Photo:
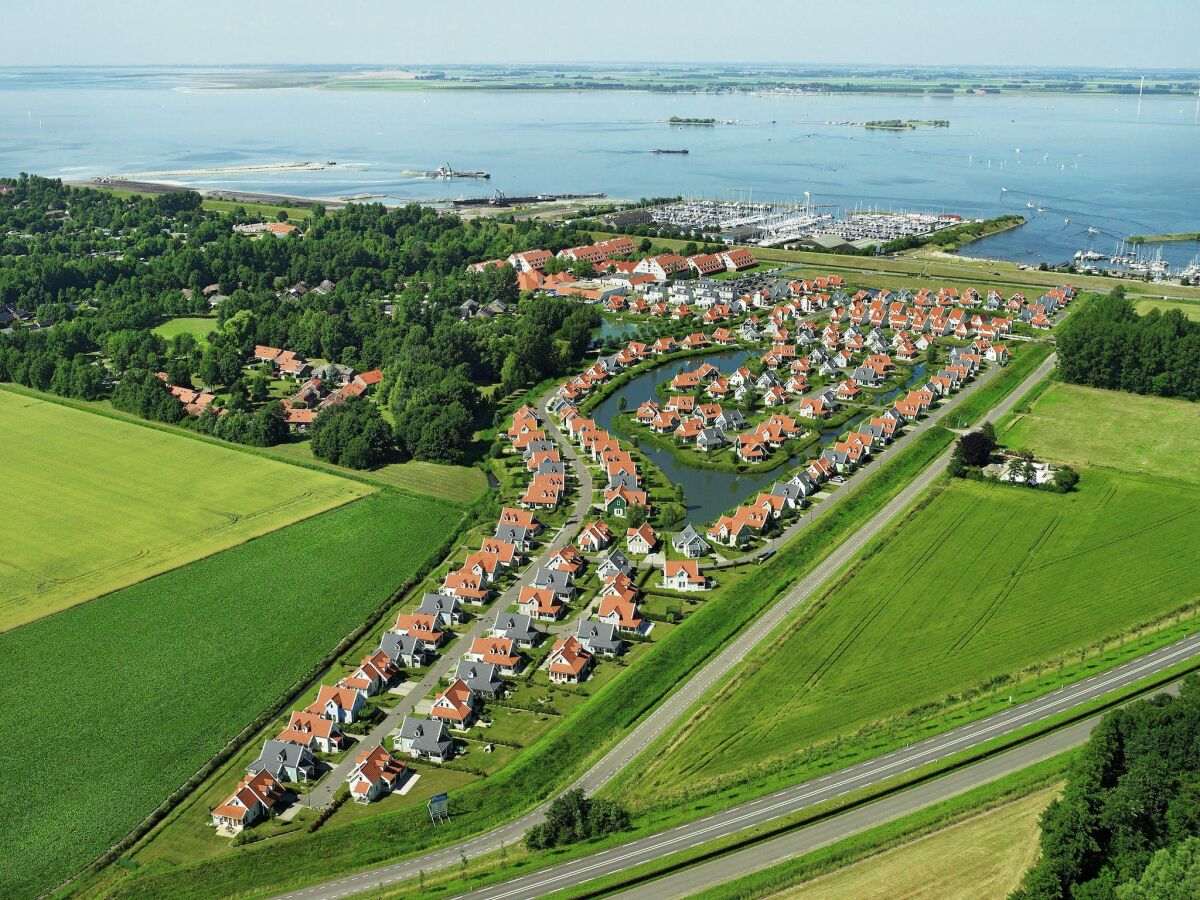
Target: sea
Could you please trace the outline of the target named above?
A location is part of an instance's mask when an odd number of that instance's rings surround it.
[[[669,196],[811,203],[841,208],[949,212],[973,218],[1020,212],[1030,224],[971,244],[967,255],[1028,262],[1063,263],[1081,249],[1110,253],[1126,235],[1200,230],[1200,100],[1108,95],[1024,95],[682,94],[649,92],[336,89],[320,86],[227,88],[220,69],[9,68],[0,70],[0,175],[28,172],[67,179],[168,172],[147,179],[192,186],[328,198],[369,194],[386,203],[470,196],[603,192],[616,199]],[[460,170],[488,170],[491,180],[450,182],[406,176],[446,163]],[[893,132],[846,124],[881,119],[950,120],[950,127]],[[205,172],[214,168],[297,162],[337,163],[314,171]],[[1162,245],[1163,257],[1181,266],[1200,250],[1195,243]],[[717,126],[671,126],[671,116],[722,119]],[[688,155],[652,155],[655,148],[688,149]]]

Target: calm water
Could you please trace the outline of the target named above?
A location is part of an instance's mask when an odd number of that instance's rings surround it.
[[[761,490],[768,488],[776,481],[789,477],[794,467],[786,464],[766,472],[738,474],[684,465],[671,452],[643,443],[640,450],[664,472],[670,482],[684,486],[687,509],[686,520],[698,526],[711,521]],[[748,356],[748,351],[730,351],[691,358],[651,370],[635,378],[595,408],[592,416],[601,427],[611,431],[614,418],[620,411],[619,404],[622,397],[626,398],[626,411],[634,411],[646,400],[656,398],[655,387],[684,368],[693,369],[705,362],[711,362],[727,374],[737,369]]]
[[[1086,245],[1107,251],[1124,234],[1200,228],[1200,133],[1195,102],[1156,98],[1115,97],[954,96],[946,97],[667,95],[644,93],[553,92],[350,91],[317,89],[212,90],[202,87],[213,79],[191,71],[0,70],[0,170],[71,177],[305,160],[338,160],[338,168],[318,172],[177,177],[188,185],[321,196],[375,193],[398,199],[490,194],[496,188],[511,194],[606,191],[612,197],[668,195],[794,200],[811,191],[814,202],[949,211],[981,216],[1016,210],[1032,218],[1030,226],[975,244],[971,253],[1022,260],[1062,261]],[[826,121],[949,118],[951,128],[892,133],[821,124]],[[443,162],[493,173],[491,182],[438,182],[404,177],[404,169],[428,170]],[[659,124],[671,115],[741,120],[742,125],[681,128]],[[689,147],[689,156],[651,156],[654,146]],[[1180,262],[1197,252],[1194,244],[1168,250]],[[1046,210],[1040,215],[1026,208],[1027,201]]]

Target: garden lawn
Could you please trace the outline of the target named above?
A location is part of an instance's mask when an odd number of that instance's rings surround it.
[[[165,431],[131,423],[12,392],[0,391],[0,458],[5,462],[3,515],[0,519],[0,632],[129,585],[370,493],[370,486]]]
[[[635,762],[621,784],[643,800],[687,789],[694,795],[715,787],[722,775],[784,769],[794,753],[870,724],[909,715],[913,710],[1111,636],[1200,597],[1200,560],[1193,537],[1200,527],[1200,484],[1089,468],[1075,493],[1061,496],[1014,486],[951,480],[886,534],[877,549],[795,614],[683,723]]]
[[[154,328],[153,332],[168,340],[180,334],[192,334],[200,344],[206,344],[207,335],[217,328],[217,321],[215,317],[181,317],[171,319]]]
[[[6,750],[0,797],[4,818],[0,896],[35,896],[51,888],[105,851],[307,672],[427,564],[459,522],[460,510],[445,503],[388,491],[317,516],[113,594],[0,635],[0,681],[10,687],[0,715]]]
[[[1060,790],[1054,785],[908,843],[773,896],[790,900],[823,900],[848,897],[884,900],[935,896],[941,900],[1001,900],[1018,887],[1026,869],[1035,862],[1040,850],[1039,816]]]
[[[1200,405],[1188,401],[1147,396],[1056,382],[1037,398],[1028,412],[1016,414],[998,436],[1001,443],[1010,448],[1030,448],[1049,459],[1077,465],[1091,465],[1154,473],[1200,483]]]

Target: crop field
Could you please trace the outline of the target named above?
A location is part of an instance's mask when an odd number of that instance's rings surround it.
[[[372,492],[369,486],[204,442],[7,391],[0,391],[0,458],[6,462],[4,515],[0,517],[0,632],[184,564]]]
[[[1050,459],[1078,465],[1093,465],[1153,473],[1200,483],[1200,405],[1188,401],[1137,395],[1057,382],[1040,395],[1029,412],[1016,414],[999,435],[1000,442],[1011,448],[1031,448]]]
[[[0,680],[14,688],[0,710],[0,729],[5,735],[5,774],[0,780],[0,803],[5,812],[0,896],[36,896],[72,874],[116,842],[377,609],[409,578],[425,567],[457,524],[461,511],[447,504],[387,491],[314,517],[97,600],[0,635]]]
[[[936,897],[940,900],[973,900],[992,897],[1001,900],[1017,887],[1027,868],[1036,861],[1040,848],[1039,816],[1060,790],[1057,785],[1003,805],[913,841],[774,895],[789,900],[832,900],[845,897],[882,899]]]
[[[170,319],[153,329],[154,333],[168,339],[184,333],[191,334],[202,344],[206,343],[206,336],[217,328],[217,321],[215,317],[181,317]]]
[[[801,609],[683,724],[634,764],[621,782],[641,798],[669,795],[685,786],[694,794],[706,790],[706,781],[753,767],[782,767],[798,751],[864,726],[907,715],[911,710],[1093,643],[1200,597],[1200,555],[1195,554],[1195,533],[1200,527],[1200,484],[1089,468],[1073,495],[1056,495],[1010,486],[956,480],[945,483],[927,505],[912,512],[849,574]]]

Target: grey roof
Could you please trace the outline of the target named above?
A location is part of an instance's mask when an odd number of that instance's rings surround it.
[[[804,494],[800,486],[789,482],[776,482],[772,487],[769,495],[781,497],[792,500],[802,499]]]
[[[539,567],[536,572],[533,581],[534,586],[540,588],[551,588],[557,593],[568,593],[572,591],[569,574],[563,571],[547,569]]]
[[[558,462],[548,459],[542,461],[538,466],[535,472],[536,475],[555,474],[565,475],[565,466],[562,462]]]
[[[491,663],[474,662],[467,659],[460,659],[456,668],[454,678],[463,680],[472,691],[488,694],[498,693],[503,687],[503,682],[497,673],[496,665]]]
[[[415,656],[424,655],[424,641],[416,637],[405,634],[400,634],[393,632],[387,632],[382,637],[379,650],[394,662],[410,659]]]
[[[625,470],[621,470],[616,472],[611,476],[605,490],[620,487],[624,487],[630,489],[638,489],[638,478],[633,474]]]
[[[444,723],[431,719],[424,719],[405,716],[399,732],[400,739],[410,741],[413,750],[438,756],[443,756],[452,748],[453,742]]]
[[[499,540],[518,545],[525,544],[529,538],[528,529],[522,526],[507,524],[498,524],[494,533],[494,537]]]
[[[720,428],[712,427],[702,429],[697,439],[698,443],[702,442],[706,445],[713,446],[719,446],[724,443],[724,435]]]
[[[856,381],[861,381],[869,384],[873,384],[879,380],[879,376],[875,369],[867,366],[860,366],[853,371],[853,376]]]
[[[540,633],[533,625],[531,617],[524,614],[501,613],[492,630],[494,634],[511,638],[518,642],[534,640]]]
[[[259,757],[247,767],[247,773],[254,774],[266,769],[276,780],[290,781],[293,779],[280,775],[284,769],[297,769],[311,772],[315,765],[315,760],[308,748],[303,745],[271,739],[265,742]]]
[[[707,548],[707,543],[699,534],[690,522],[683,530],[672,537],[672,545],[674,549],[679,550],[697,542]]]
[[[427,592],[423,595],[421,603],[416,613],[437,616],[448,616],[456,614],[461,610],[459,599],[455,596],[444,594]]]
[[[728,430],[739,430],[743,428],[747,425],[746,419],[741,411],[737,409],[723,410],[714,422],[722,428]]]
[[[611,566],[627,576],[632,573],[633,567],[626,555],[618,549],[613,548],[605,557],[597,567],[597,571]]]
[[[620,652],[624,643],[619,636],[615,625],[611,623],[590,621],[586,620],[580,622],[577,631],[576,637],[589,652],[611,654]]]
[[[526,446],[525,450],[522,455],[522,459],[529,460],[536,453],[555,449],[556,445],[553,441],[543,439],[530,441]]]

